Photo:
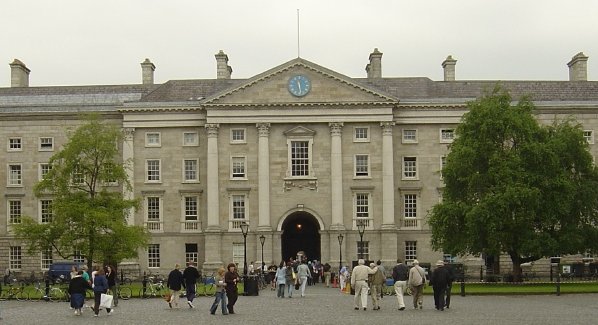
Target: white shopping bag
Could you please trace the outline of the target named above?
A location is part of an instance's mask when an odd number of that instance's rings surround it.
[[[113,296],[111,295],[105,294],[101,294],[100,305],[100,307],[108,308],[112,308],[113,298]]]

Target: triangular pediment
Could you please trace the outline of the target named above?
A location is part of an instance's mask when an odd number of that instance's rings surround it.
[[[301,126],[298,126],[283,132],[285,136],[290,137],[312,137],[314,136],[316,132],[315,131],[305,127]]]
[[[392,105],[398,103],[398,99],[356,82],[351,78],[318,65],[301,58],[297,58],[251,78],[232,88],[227,89],[204,100],[203,104],[208,107],[229,106],[285,106],[326,105]],[[311,86],[309,93],[303,96],[295,96],[289,89],[289,79],[300,75],[308,78]]]

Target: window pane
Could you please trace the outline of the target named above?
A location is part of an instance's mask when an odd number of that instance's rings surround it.
[[[245,219],[245,196],[241,195],[233,195],[232,198],[233,219]]]
[[[404,177],[407,178],[415,178],[417,175],[417,171],[416,167],[417,165],[417,161],[416,157],[404,157],[403,160],[403,169]]]
[[[158,160],[148,160],[147,163],[147,180],[150,181],[159,181],[160,179],[160,161]]]
[[[148,197],[147,200],[147,217],[148,221],[159,221],[160,219],[160,198],[158,197]]]
[[[197,160],[184,160],[184,173],[185,181],[197,181],[198,179],[197,172],[198,166]]]
[[[409,260],[411,261],[415,259],[417,259],[417,242],[415,241],[406,241],[405,244],[405,260]]]
[[[233,157],[232,160],[232,177],[235,178],[245,178],[245,158],[243,157]]]
[[[414,194],[405,194],[404,197],[404,217],[407,218],[416,218],[417,216],[417,196]]]
[[[158,244],[149,244],[148,247],[148,267],[160,267],[160,245]]]
[[[291,141],[291,162],[292,176],[309,176],[309,141]]]
[[[356,204],[355,208],[356,212],[356,218],[369,218],[369,194],[367,193],[357,193],[356,196]]]
[[[369,156],[367,155],[356,155],[355,158],[355,176],[369,176]]]
[[[197,196],[189,196],[185,197],[185,220],[188,221],[194,221],[198,220],[198,200]]]

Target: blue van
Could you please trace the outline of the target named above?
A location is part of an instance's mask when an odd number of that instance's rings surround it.
[[[59,279],[66,281],[70,280],[70,273],[73,266],[76,266],[79,271],[83,264],[72,262],[55,262],[57,263],[52,263],[48,271],[48,276],[53,282]]]

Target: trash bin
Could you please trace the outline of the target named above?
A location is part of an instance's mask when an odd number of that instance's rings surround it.
[[[258,282],[258,277],[255,275],[248,275],[250,276],[246,276],[244,283],[245,292],[244,293],[245,296],[257,296],[259,295]]]

